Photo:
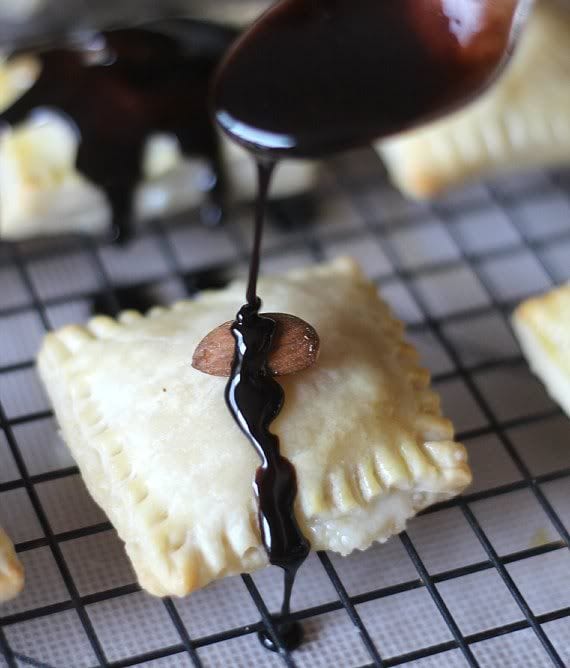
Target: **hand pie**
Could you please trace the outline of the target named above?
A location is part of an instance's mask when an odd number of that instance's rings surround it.
[[[570,11],[560,0],[541,0],[535,8],[511,62],[499,81],[480,98],[459,112],[421,128],[378,143],[377,147],[395,184],[406,194],[415,198],[428,198],[467,180],[480,178],[496,172],[570,163]]]
[[[8,601],[18,595],[23,588],[24,582],[24,571],[22,566],[16,555],[13,544],[10,539],[0,526],[0,603]]]
[[[542,296],[529,299],[518,307],[513,318],[513,325],[523,351],[532,369],[545,385],[550,395],[559,403],[566,413],[570,416],[570,282]]]
[[[223,399],[226,379],[203,374],[191,367],[192,352],[206,333],[234,316],[243,303],[244,286],[238,281],[221,291],[205,291],[197,300],[179,302],[171,308],[155,308],[146,316],[130,310],[118,318],[96,317],[85,326],[69,326],[47,336],[39,356],[39,370],[67,442],[95,499],[105,510],[124,542],[142,586],[155,595],[184,595],[224,575],[252,571],[269,563],[261,542],[252,482],[260,461],[232,419]],[[471,480],[464,447],[454,441],[452,424],[441,416],[439,397],[429,388],[429,373],[419,366],[417,352],[403,340],[403,327],[350,259],[260,281],[265,311],[291,313],[311,322],[321,338],[320,360],[308,370],[280,378],[285,394],[285,406],[271,427],[281,441],[281,451],[296,467],[298,487],[295,515],[313,549],[329,549],[345,555],[403,530],[406,521],[422,508],[460,493]]]
[[[78,232],[96,235],[108,229],[111,219],[111,208],[102,189],[85,178],[75,167],[79,143],[77,133],[65,115],[45,111],[33,113],[25,122],[13,128],[0,128],[0,240],[20,240],[34,237]],[[203,184],[213,177],[208,163],[204,158],[184,156],[175,137],[167,134],[153,134],[147,141],[142,161],[143,178],[135,194],[135,219],[141,222],[178,213],[199,206],[206,197]],[[33,84],[39,72],[39,62],[30,55],[7,61],[0,60],[0,112],[6,108]],[[221,137],[231,197],[237,200],[253,199],[256,186],[255,166],[242,148]],[[285,162],[276,173],[272,198],[292,196],[309,190],[315,183],[317,171],[315,162]]]

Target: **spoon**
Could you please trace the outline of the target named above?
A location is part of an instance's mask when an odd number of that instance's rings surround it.
[[[499,74],[508,60],[532,5],[532,0],[281,0],[264,14],[232,47],[219,69],[213,88],[214,111],[217,122],[229,136],[254,153],[272,160],[287,157],[313,158],[364,145],[372,141],[404,130],[459,106],[485,89]]]

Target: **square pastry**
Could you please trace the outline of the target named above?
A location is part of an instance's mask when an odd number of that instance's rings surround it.
[[[418,199],[433,197],[463,182],[488,176],[499,172],[543,167],[568,163],[570,158],[570,11],[561,0],[543,0],[537,3],[506,71],[492,88],[460,111],[420,128],[377,143],[377,149],[386,163],[392,180],[405,194]]]
[[[233,318],[243,302],[244,285],[239,281],[222,290],[203,292],[197,299],[151,310],[146,316],[131,310],[115,319],[97,316],[85,326],[69,326],[47,336],[39,356],[39,370],[52,401],[65,438],[81,470],[88,489],[117,528],[143,587],[155,595],[184,595],[219,577],[254,570],[269,563],[260,536],[253,482],[259,459],[231,417],[224,400],[225,378],[207,375],[191,367],[192,354],[201,339],[218,325]],[[403,530],[406,520],[424,507],[460,493],[471,480],[464,447],[454,441],[453,425],[441,415],[439,397],[431,390],[429,373],[420,367],[416,351],[403,339],[403,327],[353,261],[345,259],[260,281],[265,312],[291,313],[310,322],[320,335],[320,355],[317,363],[301,372],[278,378],[285,395],[285,406],[271,427],[280,439],[281,453],[293,463],[297,476],[296,517],[313,550],[330,549],[344,555]]]
[[[0,603],[10,600],[19,594],[23,587],[24,583],[24,571],[22,565],[17,557],[11,540],[0,526]]]
[[[544,295],[526,300],[517,309],[513,317],[513,325],[524,353],[531,368],[545,385],[552,398],[558,402],[570,417],[570,282]]]

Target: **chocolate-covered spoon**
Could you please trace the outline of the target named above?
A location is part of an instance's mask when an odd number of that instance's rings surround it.
[[[234,45],[220,68],[214,90],[214,103],[217,121],[230,136],[251,150],[267,154],[271,157],[315,157],[366,144],[373,140],[402,130],[463,103],[491,82],[505,62],[531,4],[529,0],[283,0],[262,16]]]

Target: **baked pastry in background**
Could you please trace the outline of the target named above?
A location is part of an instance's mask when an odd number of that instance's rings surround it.
[[[570,282],[544,295],[528,299],[517,308],[513,317],[513,326],[530,367],[543,382],[552,398],[559,403],[566,413],[570,416]]]
[[[172,215],[208,202],[216,191],[216,207],[220,204],[219,186],[226,171],[229,199],[252,199],[256,185],[255,167],[245,152],[222,137],[220,150],[208,109],[207,91],[213,70],[236,32],[181,20],[154,28],[114,31],[80,46],[48,50],[37,57],[29,56],[0,61],[0,109],[6,122],[0,136],[0,238],[13,240],[72,232],[100,233],[113,222],[135,222]],[[317,172],[313,163],[285,163],[276,173],[272,197],[287,197],[311,189]],[[187,42],[197,35],[209,43],[208,48],[187,46]],[[106,60],[112,51],[115,58],[109,65]],[[92,109],[101,109],[101,114],[92,114]]]
[[[483,178],[502,171],[511,171],[570,163],[570,7],[559,0],[539,0],[506,71],[492,88],[462,110],[428,125],[378,143],[376,147],[385,162],[392,180],[406,195],[415,198],[429,198],[469,180]]]
[[[10,600],[19,594],[24,585],[24,570],[16,555],[12,542],[4,530],[0,526],[0,603]]]
[[[252,571],[269,563],[261,541],[252,482],[259,461],[224,404],[225,379],[201,373],[191,366],[192,352],[205,334],[234,315],[242,304],[244,287],[239,281],[222,290],[206,291],[195,300],[152,310],[145,316],[129,310],[116,319],[99,316],[83,326],[69,326],[47,336],[38,358],[39,370],[67,442],[79,466],[88,489],[118,530],[143,588],[156,595],[184,595],[222,576]],[[431,390],[429,373],[420,367],[417,352],[403,340],[403,327],[353,261],[344,260],[260,281],[265,311],[290,313],[310,321],[321,337],[320,360],[304,371],[279,378],[285,393],[285,406],[271,428],[280,437],[281,451],[296,468],[298,487],[295,516],[312,547],[348,554],[404,530],[405,522],[422,508],[460,493],[471,480],[464,447],[454,441],[452,424],[441,416],[439,396]]]
[[[79,139],[71,124],[62,116],[44,111],[15,129],[5,129],[0,136],[0,240],[18,240],[76,232],[97,235],[108,229],[112,218],[111,209],[102,190],[83,176],[74,166]],[[199,206],[208,194],[203,184],[214,176],[206,159],[183,156],[176,139],[173,135],[157,134],[148,139],[143,159],[144,178],[135,195],[135,218],[141,224],[149,220],[176,214]],[[231,199],[250,200],[254,197],[256,185],[255,165],[243,149],[226,139],[221,140]],[[288,197],[310,190],[317,178],[317,166],[309,162],[284,162],[277,171],[271,193],[272,198]]]

